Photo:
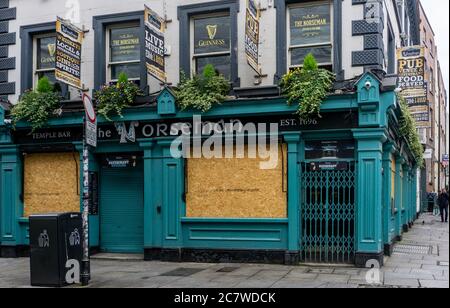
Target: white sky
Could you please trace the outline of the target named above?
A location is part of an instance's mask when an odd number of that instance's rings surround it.
[[[436,36],[436,43],[438,50],[438,58],[440,62],[444,80],[446,85],[447,92],[449,92],[449,3],[450,1],[446,0],[421,0],[422,5],[427,15]]]

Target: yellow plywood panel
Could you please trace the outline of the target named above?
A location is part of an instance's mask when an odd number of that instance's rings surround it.
[[[240,159],[236,158],[228,159],[223,158],[201,159],[192,158],[188,160],[187,173],[187,217],[214,218],[287,218],[287,171],[286,146],[284,145],[278,148],[278,163],[275,169],[264,170],[260,168],[260,164],[263,160],[259,158],[248,158],[248,150],[246,146],[246,158]]]
[[[24,213],[25,217],[35,214],[63,212],[80,212],[79,179],[79,154],[75,153],[39,153],[39,154],[27,154],[24,161]]]

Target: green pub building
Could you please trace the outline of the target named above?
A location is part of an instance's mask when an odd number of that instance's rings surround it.
[[[86,34],[84,50],[87,86],[97,90],[105,83],[118,81],[116,71],[125,70],[146,94],[123,112],[123,117],[99,118],[98,145],[90,154],[91,205],[89,223],[91,252],[140,253],[148,260],[212,262],[258,262],[288,264],[305,262],[349,263],[362,267],[377,261],[382,265],[384,256],[392,253],[393,244],[407,232],[417,217],[417,174],[419,164],[400,130],[401,109],[397,99],[395,48],[416,42],[414,1],[406,1],[399,7],[395,1],[379,2],[379,21],[372,24],[364,12],[372,7],[364,1],[276,1],[261,12],[261,74],[256,77],[245,61],[240,40],[244,33],[246,2],[234,0],[193,3],[189,1],[168,1],[167,14],[173,22],[167,24],[166,40],[171,49],[166,56],[168,81],[175,85],[179,82],[179,72],[201,71],[205,64],[213,63],[223,75],[229,78],[233,88],[229,99],[204,113],[189,109],[181,110],[171,86],[161,86],[146,74],[143,44],[139,44],[143,27],[143,4],[130,3],[131,13],[118,5],[116,13],[96,14],[79,22],[92,29]],[[52,54],[47,47],[55,30],[53,21],[44,22],[23,12],[34,8],[5,8],[11,14],[5,22],[16,18],[22,22],[19,29],[8,29],[15,41],[3,42],[0,34],[0,45],[21,52],[14,60],[21,68],[11,67],[9,84],[20,83],[21,91],[0,86],[3,97],[0,106],[0,251],[2,257],[14,257],[28,254],[28,216],[38,213],[80,211],[83,188],[82,167],[83,106],[71,88],[61,87],[65,98],[60,116],[52,117],[45,128],[32,132],[29,123],[21,122],[12,128],[10,110],[25,90],[35,87],[35,76],[53,76],[52,68],[36,68],[36,52]],[[195,115],[201,115],[202,124],[223,129],[225,123],[277,125],[277,133],[258,130],[255,136],[245,136],[244,157],[219,159],[177,157],[170,150],[180,137],[173,128],[191,124]],[[286,71],[299,66],[306,51],[314,53],[320,66],[334,71],[337,80],[333,91],[322,104],[321,117],[310,121],[300,120],[295,113],[297,106],[289,105],[277,86]],[[294,21],[311,11],[323,14],[325,26],[317,42],[302,43]],[[253,139],[267,140],[276,145],[278,156],[276,167],[266,170],[259,167],[262,159],[250,157]],[[223,40],[226,44],[218,51],[192,47],[191,55],[184,47],[196,45],[201,40]],[[114,45],[123,35],[137,39],[128,41],[126,50],[136,50],[123,59]],[[404,13],[408,20],[409,40],[400,38],[406,27],[397,17]],[[55,0],[43,5],[57,16],[59,12]],[[218,30],[201,33],[204,26],[215,22]],[[194,135],[191,142],[207,142],[201,134],[198,141]],[[146,1],[157,10],[159,1]],[[179,37],[170,37],[172,31],[179,31]],[[350,15],[351,10],[361,12],[360,16]]]

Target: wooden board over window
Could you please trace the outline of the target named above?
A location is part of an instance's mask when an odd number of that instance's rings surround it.
[[[41,153],[39,154],[29,154],[25,156],[24,163],[24,216],[27,217],[34,214],[69,212],[80,212],[79,177],[79,153]]]
[[[246,158],[240,159],[236,158],[230,159],[194,159],[188,159],[187,174],[187,198],[186,203],[187,217],[196,218],[287,218],[287,179],[286,146],[280,145],[278,151],[278,163],[276,168],[267,170],[260,169],[261,158],[248,158],[246,147]]]

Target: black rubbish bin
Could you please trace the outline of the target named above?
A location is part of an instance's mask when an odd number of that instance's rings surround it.
[[[54,214],[36,215],[30,216],[30,224],[29,228],[30,240],[30,260],[31,286],[62,287],[67,285],[66,278],[66,274],[68,270],[73,268],[65,268],[69,260],[76,260],[81,266],[82,254],[82,215],[79,213],[64,213],[60,214]]]

